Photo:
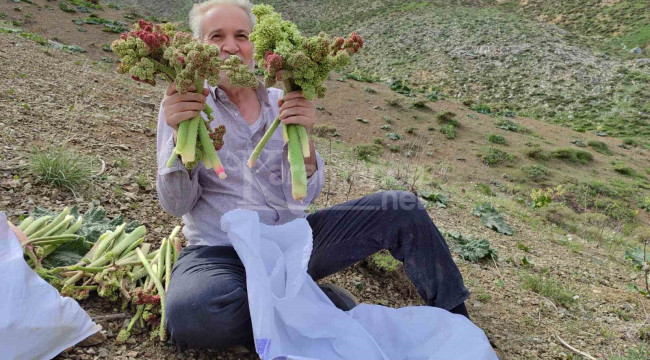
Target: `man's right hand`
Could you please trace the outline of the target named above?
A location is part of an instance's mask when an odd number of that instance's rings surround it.
[[[182,94],[178,93],[175,85],[172,81],[167,88],[162,103],[162,107],[167,125],[171,127],[174,131],[174,139],[176,143],[178,127],[181,122],[192,118],[199,115],[203,109],[206,98],[209,94],[209,90],[206,88],[203,89],[203,94],[199,94],[195,92],[196,88],[192,85],[186,94]]]

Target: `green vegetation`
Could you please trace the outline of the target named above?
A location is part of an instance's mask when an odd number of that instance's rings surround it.
[[[403,139],[403,135],[401,135],[397,133],[387,133],[386,136],[387,137],[392,140],[398,140]]]
[[[492,109],[489,105],[485,104],[479,104],[477,105],[471,106],[470,108],[475,111],[482,114],[486,114],[487,115],[492,113]]]
[[[483,202],[478,204],[474,207],[472,211],[472,215],[479,217],[483,225],[493,230],[506,235],[513,235],[514,231],[512,229],[505,221],[500,213],[494,208],[490,202]]]
[[[613,360],[645,360],[650,358],[650,345],[644,344],[639,344],[639,345],[631,349],[627,352],[625,356],[614,356],[609,359]]]
[[[127,24],[121,21],[110,20],[99,17],[95,14],[91,14],[90,16],[83,20],[85,24],[98,25],[103,25],[104,27],[102,30],[106,32],[121,33],[125,32],[129,30]]]
[[[364,86],[363,91],[370,94],[377,94],[377,91],[374,89],[370,87],[365,87]]]
[[[550,173],[548,169],[544,165],[538,164],[529,165],[523,166],[521,168],[529,179],[535,182],[543,181],[548,179]]]
[[[30,161],[29,172],[35,176],[39,182],[70,190],[74,192],[89,182],[93,169],[92,167],[93,159],[86,156],[81,155],[62,149],[49,149],[41,151],[37,150],[31,156]]]
[[[444,125],[446,125],[459,126],[459,122],[456,118],[457,114],[454,113],[449,111],[444,111],[446,112],[441,112],[436,115],[436,118],[439,124]]]
[[[606,155],[612,155],[613,153],[609,148],[607,144],[601,141],[591,140],[586,143],[597,152]]]
[[[356,157],[360,160],[368,161],[382,154],[384,149],[381,145],[375,144],[360,144],[355,147],[354,151],[356,155]]]
[[[455,126],[452,124],[444,124],[446,125],[442,125],[440,129],[440,132],[444,134],[447,139],[455,139],[456,137]]]
[[[75,13],[76,11],[75,9],[71,7],[71,6],[67,1],[63,0],[61,1],[60,1],[58,5],[59,9],[65,12],[71,13]]]
[[[524,150],[524,154],[528,157],[532,159],[539,160],[546,160],[550,159],[552,155],[549,151],[545,150],[538,146],[535,146],[530,149],[528,149]]]
[[[554,301],[558,304],[567,307],[575,302],[573,293],[557,281],[550,279],[545,279],[538,275],[526,275],[523,280],[523,287],[528,290],[530,290],[538,294]]]
[[[330,137],[337,133],[337,129],[335,126],[326,124],[317,124],[312,127],[312,134],[319,137]]]
[[[481,238],[470,236],[466,236],[457,232],[444,233],[447,238],[453,239],[456,243],[451,245],[452,250],[456,253],[463,259],[470,262],[477,262],[494,260],[498,259],[498,255],[495,249],[494,249],[486,238]]]
[[[502,129],[515,132],[526,132],[525,128],[524,128],[519,125],[508,119],[500,119],[496,121],[495,122],[496,127]]]
[[[381,250],[370,257],[371,263],[377,268],[384,271],[391,273],[399,269],[402,263],[394,258],[387,250]]]
[[[21,32],[20,35],[21,36],[25,38],[33,41],[41,45],[48,45],[48,39],[40,35],[32,33],[26,32]]]
[[[593,156],[590,152],[583,150],[579,149],[567,148],[559,148],[552,151],[551,154],[552,157],[571,163],[576,164],[586,164],[593,160]]]
[[[638,139],[630,137],[626,137],[622,139],[622,142],[626,145],[637,147],[641,145],[640,141]]]
[[[615,163],[613,166],[614,171],[615,171],[620,174],[628,176],[634,176],[637,174],[636,173],[633,168],[632,168],[628,165],[624,163]]]
[[[87,9],[103,10],[102,4],[101,6],[98,1],[94,1],[74,0],[68,0],[70,3],[78,7],[89,8]]]
[[[498,144],[507,145],[506,139],[503,136],[494,134],[488,134],[487,137],[488,141]]]
[[[492,147],[484,149],[477,155],[482,159],[484,164],[489,165],[497,165],[505,162],[509,162],[515,159],[514,155],[508,153],[500,149]]]

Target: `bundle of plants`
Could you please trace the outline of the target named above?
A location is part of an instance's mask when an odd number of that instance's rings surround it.
[[[265,86],[272,86],[278,81],[283,82],[285,93],[301,90],[304,97],[309,100],[318,97],[325,97],[326,89],[323,84],[331,70],[339,70],[349,63],[350,55],[357,52],[363,45],[362,38],[356,33],[352,33],[348,39],[340,37],[331,38],[324,33],[308,38],[303,37],[294,23],[282,19],[280,14],[276,13],[271,5],[255,5],[252,12],[256,17],[256,24],[250,38],[255,46],[254,57],[263,73]],[[307,180],[303,157],[310,157],[309,139],[306,129],[301,125],[292,124],[282,125],[282,132],[285,143],[288,143],[288,158],[291,170],[292,196],[295,200],[302,200],[306,195]],[[276,118],[250,156],[247,165],[252,167],[264,147],[281,122]]]
[[[140,19],[133,27],[132,31],[123,34],[111,44],[112,51],[120,57],[118,73],[129,73],[134,80],[154,85],[158,76],[176,84],[177,91],[182,94],[187,93],[193,84],[197,93],[202,94],[205,81],[213,87],[219,83],[221,71],[225,71],[233,86],[246,87],[257,87],[257,81],[253,72],[234,55],[225,60],[219,59],[219,48],[214,45],[205,44],[188,33],[177,30],[173,23],[155,24]],[[220,179],[224,179],[226,175],[217,152],[223,145],[224,126],[219,127],[213,131],[209,125],[212,120],[212,111],[206,104],[203,111],[206,115],[207,121],[200,115],[180,123],[176,146],[166,166],[171,167],[179,155],[182,162],[188,169],[193,169],[201,160],[206,168],[213,169]]]
[[[73,223],[74,216],[70,213],[76,213],[76,208],[71,209],[66,208],[55,217],[45,210],[39,209],[37,213],[47,215],[26,217],[18,226],[28,236],[28,240],[22,243],[29,264],[44,279],[59,290],[62,295],[80,299],[86,298],[93,292],[112,301],[120,301],[123,309],[131,307],[135,314],[126,328],[121,331],[117,339],[119,343],[127,340],[135,324],[139,324],[142,329],[152,328],[152,334],[164,341],[166,337],[165,325],[165,295],[171,279],[171,270],[181,250],[180,240],[176,236],[182,227],[176,226],[168,238],[163,238],[158,249],[152,250],[152,243],[144,242],[146,228],[136,223],[124,223],[121,216],[109,221],[103,218],[105,214],[102,209],[88,211],[85,215],[90,220],[84,223],[81,216]],[[66,249],[56,258],[42,264],[43,259],[48,259],[53,252],[74,241],[81,241],[76,247]],[[86,235],[73,234],[77,231]],[[58,249],[50,250],[55,245]],[[82,255],[78,254],[85,247]]]

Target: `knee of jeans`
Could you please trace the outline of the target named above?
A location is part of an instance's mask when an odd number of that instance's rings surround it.
[[[419,216],[427,213],[423,205],[419,200],[417,196],[410,192],[398,190],[392,190],[390,191],[385,191],[377,193],[378,196],[376,200],[383,210],[388,210],[399,216]]]
[[[246,291],[242,288],[238,288],[222,296],[216,295],[193,297],[186,293],[170,292],[166,300],[167,327],[171,334],[172,340],[180,346],[199,347],[213,347],[237,345],[240,339],[245,339],[250,333],[250,319]]]

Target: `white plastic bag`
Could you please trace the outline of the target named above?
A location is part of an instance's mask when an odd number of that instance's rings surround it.
[[[451,360],[455,359],[484,360],[497,359],[483,331],[464,317],[441,309],[425,306],[415,306],[398,309],[375,305],[361,304],[348,312],[337,309],[306,272],[312,248],[312,232],[306,219],[300,219],[278,226],[271,226],[260,223],[257,213],[249,210],[233,210],[223,215],[221,220],[222,230],[227,232],[230,240],[245,266],[246,272],[248,297],[257,352],[262,360],[280,359],[363,360],[416,360],[430,359]]]
[[[60,296],[57,290],[35,273],[24,260],[21,246],[13,231],[9,228],[5,214],[0,211],[0,360],[22,360],[51,359],[65,349],[88,337],[97,331],[91,319],[74,299]]]

